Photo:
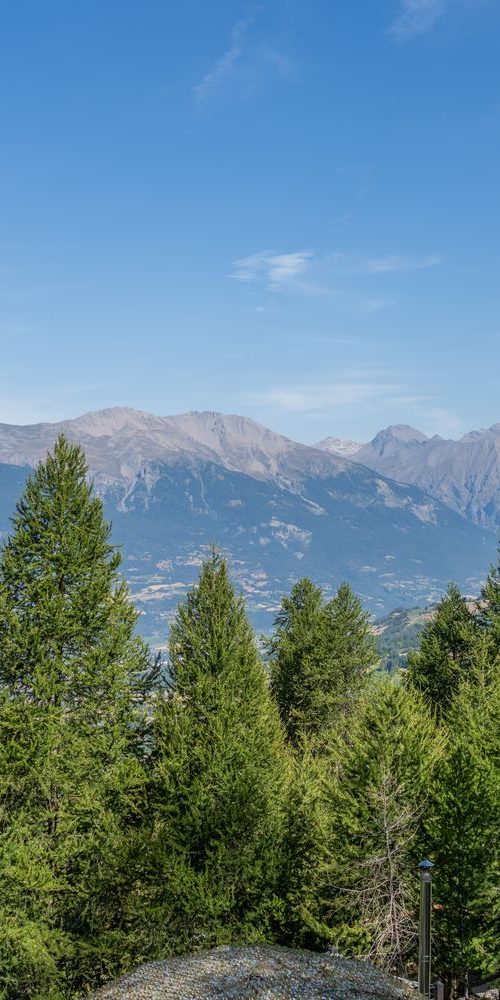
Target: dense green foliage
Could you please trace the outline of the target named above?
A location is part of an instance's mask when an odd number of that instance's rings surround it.
[[[450,585],[445,596],[439,604],[435,615],[422,631],[419,650],[409,652],[407,680],[409,684],[422,692],[431,710],[439,717],[447,712],[460,685],[467,677],[471,669],[478,637],[477,622],[455,583]]]
[[[418,861],[418,835],[427,804],[428,794],[443,748],[443,739],[437,739],[434,725],[423,701],[417,694],[409,693],[386,678],[377,678],[366,692],[350,725],[348,735],[331,741],[324,776],[324,796],[327,827],[322,852],[316,869],[317,903],[323,922],[334,931],[334,939],[341,948],[368,955],[386,968],[403,972],[405,960],[415,943],[416,927],[415,917],[418,887],[414,872]]]
[[[295,743],[303,730],[317,725],[318,701],[322,700],[322,715],[325,711],[324,700],[328,694],[321,680],[325,670],[324,643],[324,607],[322,591],[305,577],[295,584],[290,595],[283,598],[282,605],[275,622],[275,632],[266,644],[271,660],[271,690],[276,700],[283,725],[290,741]]]
[[[155,935],[160,951],[185,950],[201,944],[209,946],[229,941],[261,939],[269,934],[275,909],[289,770],[283,735],[241,598],[236,596],[224,562],[215,551],[202,568],[199,583],[180,607],[170,635],[171,688],[158,703],[155,720],[156,745],[153,784],[154,805],[153,852],[155,877],[152,904],[156,918]]]
[[[493,567],[476,609],[467,604],[453,584],[424,630],[404,680],[374,673],[377,656],[368,616],[346,583],[330,601],[309,579],[300,580],[283,600],[268,646],[269,663],[262,661],[241,600],[231,584],[224,558],[213,550],[170,629],[168,681],[160,685],[149,652],[134,635],[136,614],[119,575],[120,559],[87,476],[83,452],[63,438],[29,480],[0,561],[0,1000],[72,1000],[141,960],[221,943],[265,940],[323,948],[328,943],[394,971],[415,973],[418,899],[417,861],[426,854],[435,862],[434,967],[454,997],[469,977],[494,971],[500,951],[500,567]]]
[[[119,554],[109,543],[109,526],[103,521],[101,505],[86,482],[86,468],[82,452],[62,438],[46,461],[30,479],[14,519],[12,535],[3,550],[0,566],[0,919],[0,995],[6,998],[71,996],[109,970],[120,967],[126,934],[127,866],[144,784],[144,720],[140,709],[141,693],[148,668],[148,653],[133,633],[136,614],[118,577]]]
[[[435,959],[443,979],[449,984],[465,981],[468,972],[497,972],[500,936],[498,921],[500,893],[500,674],[483,646],[478,648],[471,671],[454,698],[442,729],[446,732],[446,749],[432,784],[429,805],[424,818],[423,831],[426,847],[436,864],[435,893],[437,904],[434,926]]]
[[[303,735],[322,736],[348,714],[365,681],[368,670],[377,662],[376,644],[369,628],[369,617],[348,585],[342,584],[334,598],[325,604],[321,590],[305,577],[296,583],[290,595],[283,599],[281,608],[276,618],[274,631],[267,645],[271,663],[271,689],[276,699],[282,721],[290,741],[295,744]]]

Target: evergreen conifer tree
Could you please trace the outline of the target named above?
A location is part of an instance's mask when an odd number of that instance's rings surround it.
[[[477,620],[482,632],[487,634],[492,648],[492,658],[500,656],[500,553],[497,564],[491,566],[486,582],[482,590],[478,607]]]
[[[451,583],[446,594],[440,603],[434,617],[424,628],[421,635],[419,649],[409,653],[406,679],[409,685],[421,691],[429,706],[439,719],[446,714],[459,687],[460,683],[468,677],[472,666],[478,637],[475,619],[456,585]]]
[[[209,946],[235,940],[248,941],[270,935],[274,919],[280,875],[284,814],[289,772],[281,726],[241,598],[237,597],[230,582],[225,561],[215,550],[202,567],[198,583],[180,606],[170,634],[171,692],[156,708],[155,828],[153,832],[152,883],[147,912],[155,914],[153,926],[158,952],[182,951],[197,945]]]
[[[369,630],[369,617],[348,584],[342,584],[334,598],[325,605],[321,590],[305,577],[293,587],[291,594],[283,599],[281,609],[275,621],[274,632],[268,644],[271,661],[271,687],[289,738],[296,746],[303,735],[322,738],[331,725],[336,725],[351,709],[355,698],[360,691],[369,669],[377,660],[375,642]]]
[[[284,597],[274,624],[274,632],[267,644],[271,660],[271,687],[288,739],[296,746],[303,731],[314,731],[321,722],[318,702],[324,698],[323,681],[325,670],[325,644],[324,639],[325,627],[323,592],[306,577],[295,584],[289,596]]]
[[[434,894],[436,905],[434,920],[434,966],[453,994],[462,993],[471,972],[484,974],[497,971],[500,945],[500,898],[498,876],[500,869],[500,684],[492,682],[490,666],[483,658],[483,664],[475,664],[474,672],[456,694],[446,720],[447,748],[431,787],[431,794],[424,818],[423,852],[435,862]]]
[[[284,839],[279,892],[281,907],[279,926],[279,943],[301,947],[322,949],[325,939],[324,928],[317,923],[316,884],[316,870],[322,858],[324,815],[322,796],[325,774],[325,765],[323,755],[317,753],[316,739],[309,741],[303,736],[292,757],[292,774],[286,806]]]
[[[149,666],[146,648],[133,634],[136,615],[118,575],[120,553],[110,544],[110,526],[103,520],[102,503],[86,480],[87,471],[82,450],[61,437],[48,457],[29,479],[0,559],[0,973],[0,995],[7,1000],[22,997],[50,998],[78,996],[89,986],[122,967],[130,956],[125,909],[129,877],[126,826],[137,822],[139,798],[144,782],[139,736],[143,723],[138,708]]]
[[[336,694],[338,710],[348,716],[364,685],[370,670],[376,664],[378,657],[375,640],[369,628],[370,615],[363,609],[362,603],[345,581],[340,586],[335,596],[326,606],[326,656],[331,666],[331,692]]]
[[[322,923],[325,938],[334,941],[344,953],[368,958],[387,969],[401,973],[414,945],[416,933],[418,834],[425,809],[431,778],[441,753],[443,741],[420,695],[405,689],[387,677],[370,682],[350,720],[349,729],[332,732],[324,756],[326,765],[323,794],[325,813],[323,852],[315,874],[318,928]]]

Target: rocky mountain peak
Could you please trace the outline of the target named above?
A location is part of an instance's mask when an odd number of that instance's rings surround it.
[[[229,470],[264,479],[298,480],[308,475],[329,475],[344,467],[342,459],[309,446],[297,443],[262,426],[249,418],[212,411],[194,411],[172,416],[160,416],[126,407],[115,407],[85,414],[77,418],[59,423],[46,423],[29,426],[0,425],[0,462],[19,465],[35,465],[48,452],[61,430],[84,446],[91,471],[130,482],[145,467],[152,463],[170,465],[181,461],[190,463],[213,462]]]
[[[318,442],[314,447],[345,458],[352,458],[364,446],[360,443],[349,439],[341,439],[333,436],[329,436]]]
[[[417,486],[468,518],[482,525],[493,527],[500,523],[500,423],[486,429],[469,431],[458,440],[444,438],[437,435],[430,438],[413,428],[402,425],[386,428],[356,455],[356,461],[397,481]]]
[[[408,425],[402,424],[391,425],[379,432],[371,442],[371,446],[382,453],[391,445],[395,443],[398,445],[410,445],[429,440],[429,438],[423,432]]]

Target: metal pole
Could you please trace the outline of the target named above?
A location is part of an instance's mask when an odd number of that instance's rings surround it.
[[[432,901],[432,873],[433,863],[424,859],[419,865],[420,877],[420,915],[419,938],[419,969],[418,982],[419,992],[425,997],[430,998],[431,964],[431,923]]]

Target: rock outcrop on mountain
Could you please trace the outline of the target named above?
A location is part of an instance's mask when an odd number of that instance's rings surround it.
[[[174,465],[179,462],[214,462],[226,469],[262,479],[300,480],[305,475],[329,475],[345,467],[341,458],[327,454],[318,449],[295,442],[260,425],[249,418],[212,412],[190,412],[174,416],[159,417],[146,412],[119,407],[86,414],[73,420],[24,426],[0,425],[0,463],[32,466],[44,456],[62,431],[84,446],[92,471],[120,482],[131,482],[144,467],[151,463]]]
[[[340,457],[348,458],[354,458],[364,445],[358,442],[347,439],[343,439],[329,436],[323,439],[314,447]]]
[[[355,454],[356,460],[396,481],[417,486],[475,523],[492,528],[500,526],[500,424],[496,424],[488,429],[473,431],[456,440],[445,439],[437,435],[430,438],[420,432],[408,427],[388,427]]]

